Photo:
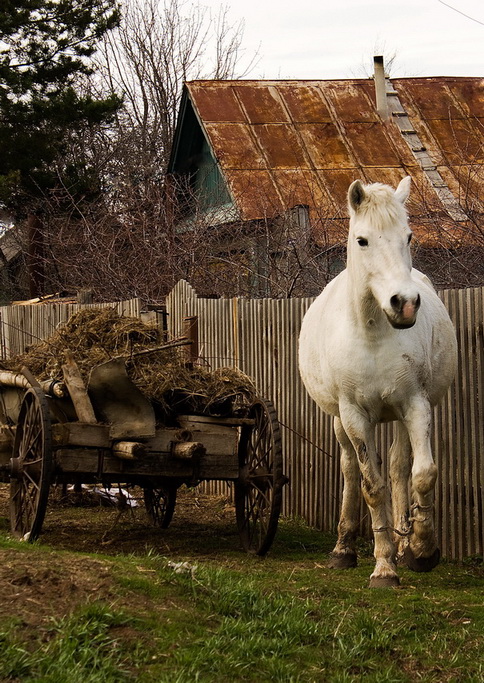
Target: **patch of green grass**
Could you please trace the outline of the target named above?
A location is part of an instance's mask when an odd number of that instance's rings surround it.
[[[438,600],[416,588],[376,591],[360,587],[367,581],[368,568],[326,577],[324,582],[339,583],[341,576],[343,584],[338,590],[307,591],[283,581],[272,566],[255,564],[257,578],[245,572],[205,566],[174,579],[192,598],[199,615],[198,627],[205,622],[201,635],[186,632],[169,658],[155,667],[153,680],[169,671],[176,671],[177,681],[307,681],[406,681],[481,680],[484,647],[480,641],[483,615],[482,579],[477,579],[468,596],[477,603],[464,611],[468,618],[450,610],[449,597],[455,606],[457,598],[452,589],[437,587]],[[445,583],[448,567],[436,583]],[[312,577],[306,572],[306,581]]]
[[[227,571],[211,570],[198,573],[192,580],[195,599],[217,618],[217,624],[212,626],[211,635],[177,653],[177,662],[188,681],[197,675],[201,680],[228,680],[234,676],[244,680],[265,680],[278,681],[297,680],[305,659],[310,658],[314,648],[320,648],[330,633],[328,626],[312,608],[308,602],[286,594],[261,591],[255,582],[244,577],[237,577]]]
[[[35,681],[39,683],[113,683],[130,679],[126,651],[111,634],[112,628],[132,623],[133,618],[108,608],[105,605],[94,603],[81,610],[75,615],[61,619],[52,619],[36,646],[28,648],[20,642],[18,625],[12,624],[0,634],[0,675],[3,680]]]
[[[402,588],[374,590],[367,588],[374,561],[365,555],[357,568],[342,572],[330,570],[326,564],[333,539],[298,522],[283,521],[273,552],[264,560],[242,554],[212,555],[195,560],[191,548],[166,557],[151,550],[144,555],[93,556],[109,565],[112,582],[109,599],[101,594],[95,604],[81,606],[71,616],[50,619],[36,641],[23,641],[21,624],[12,620],[1,635],[0,679],[64,683],[137,680],[143,683],[242,682],[310,683],[319,682],[422,683],[484,682],[484,568],[480,565],[443,563],[429,574],[415,574],[400,568]],[[74,556],[39,545],[17,544],[23,555],[49,552],[60,560]],[[15,548],[15,542],[5,541],[7,549]],[[78,553],[79,563],[87,555]]]
[[[4,623],[0,630],[0,680],[24,680],[30,669],[30,656],[21,639],[17,636],[16,631],[20,629],[21,625],[15,620],[9,620],[9,623]]]

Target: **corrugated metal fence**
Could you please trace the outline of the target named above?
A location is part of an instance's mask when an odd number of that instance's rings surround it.
[[[260,392],[275,403],[282,426],[285,468],[291,483],[285,490],[284,513],[299,516],[318,528],[334,531],[337,524],[342,486],[337,444],[333,435],[331,420],[318,409],[306,393],[299,378],[297,363],[297,340],[302,319],[312,299],[269,300],[223,299],[199,299],[189,284],[181,280],[167,299],[169,329],[174,336],[180,335],[183,317],[198,316],[200,353],[213,367],[236,366],[254,379]],[[484,425],[481,407],[484,395],[483,288],[463,290],[447,290],[440,293],[456,326],[459,346],[459,367],[456,380],[442,405],[435,409],[433,437],[433,452],[439,471],[436,500],[436,522],[442,554],[447,558],[458,559],[484,553]],[[381,426],[379,437],[379,451],[383,456],[392,440],[392,425]],[[368,531],[369,522],[366,510],[362,505],[362,531]]]
[[[133,299],[115,303],[97,304],[54,303],[18,305],[0,307],[0,358],[8,358],[24,351],[29,346],[52,335],[59,323],[67,321],[70,316],[81,309],[86,308],[115,307],[118,313],[139,318],[141,312],[141,301],[137,298]]]
[[[284,497],[284,513],[302,517],[318,528],[335,531],[338,518],[342,484],[337,446],[330,419],[319,410],[308,396],[300,382],[297,365],[297,340],[302,319],[312,299],[271,300],[267,299],[199,299],[189,284],[181,280],[167,299],[169,332],[174,336],[182,334],[183,318],[198,316],[200,353],[213,367],[236,366],[254,379],[260,393],[275,402],[282,428],[285,469],[291,480]],[[482,406],[484,394],[484,288],[463,290],[445,290],[441,295],[456,326],[459,346],[459,367],[456,380],[443,403],[434,411],[433,450],[439,470],[436,501],[436,520],[440,546],[444,557],[455,559],[484,554],[484,426]],[[54,303],[40,305],[0,307],[0,355],[4,358],[24,350],[26,346],[50,335],[59,323],[85,305]],[[139,298],[114,304],[119,312],[134,316],[142,316]],[[380,429],[379,448],[382,455],[387,451],[392,437],[391,424]],[[366,510],[362,504],[362,531],[367,532],[370,524]],[[211,484],[211,490],[220,492],[220,485]]]

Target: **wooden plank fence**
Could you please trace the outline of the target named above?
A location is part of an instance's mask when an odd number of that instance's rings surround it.
[[[335,531],[338,519],[342,485],[337,444],[333,434],[331,419],[319,410],[307,394],[299,378],[297,363],[297,340],[303,316],[313,299],[270,300],[266,299],[200,299],[188,283],[181,280],[167,298],[168,326],[173,337],[181,334],[183,317],[198,316],[200,353],[213,367],[236,366],[254,379],[260,393],[275,403],[282,426],[285,469],[291,484],[285,489],[284,514],[303,517],[310,524],[324,530]],[[442,404],[434,410],[433,451],[439,471],[436,493],[436,524],[440,547],[444,558],[457,559],[484,554],[484,428],[482,404],[484,399],[484,354],[483,317],[484,288],[463,290],[446,290],[440,293],[456,327],[459,347],[459,364],[456,380]],[[379,452],[384,456],[392,440],[393,425],[384,425],[379,429],[378,442]],[[361,533],[369,533],[369,517],[362,502],[361,507]],[[209,484],[208,490],[221,493],[220,485]]]

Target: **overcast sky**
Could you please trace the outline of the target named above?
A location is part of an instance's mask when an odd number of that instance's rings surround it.
[[[332,79],[370,76],[373,72],[373,54],[397,55],[390,74],[394,77],[427,76],[484,76],[484,0],[446,0],[446,4],[435,0],[319,0],[200,0],[202,4],[217,10],[220,5],[228,6],[231,20],[245,19],[245,30],[243,44],[248,53],[259,49],[260,60],[249,76],[253,78],[281,79]],[[468,14],[474,21],[460,13]]]

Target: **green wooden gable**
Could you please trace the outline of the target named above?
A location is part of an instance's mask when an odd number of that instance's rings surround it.
[[[198,118],[191,103],[187,90],[184,90],[177,127],[175,134],[172,152],[167,172],[180,181],[179,186],[175,182],[175,191],[184,194],[185,209],[184,213],[187,220],[192,215],[200,212],[213,215],[214,222],[221,222],[226,217],[233,216],[235,208],[222,173]]]

